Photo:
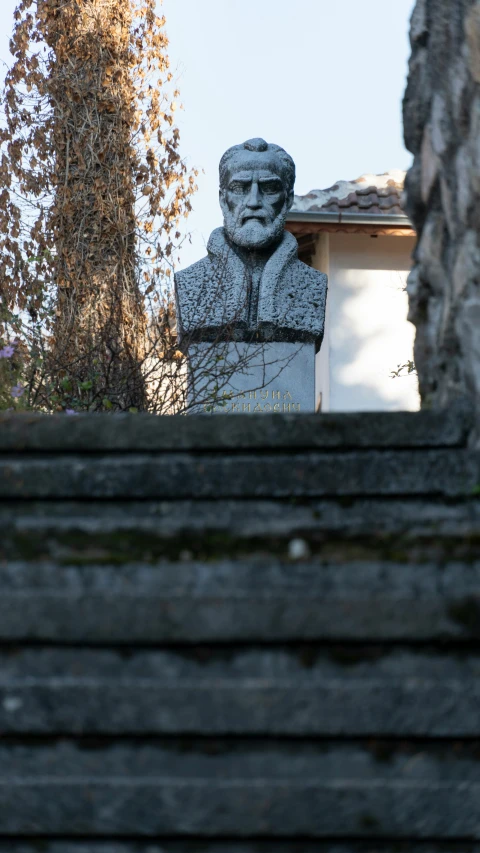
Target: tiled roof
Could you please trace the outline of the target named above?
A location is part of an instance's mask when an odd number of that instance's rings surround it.
[[[303,196],[296,194],[292,212],[297,213],[323,213],[376,214],[405,215],[403,204],[403,195],[405,172],[395,169],[381,175],[366,174],[353,181],[340,181],[328,189],[322,190],[313,190]]]

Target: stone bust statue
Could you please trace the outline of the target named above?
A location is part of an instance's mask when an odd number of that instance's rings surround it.
[[[175,275],[177,318],[180,342],[222,340],[284,342],[312,342],[319,348],[323,337],[327,283],[327,277],[298,260],[296,239],[285,230],[286,217],[294,198],[295,164],[285,150],[258,138],[227,149],[220,162],[220,203],[224,220],[223,228],[214,229],[208,243],[208,256]]]

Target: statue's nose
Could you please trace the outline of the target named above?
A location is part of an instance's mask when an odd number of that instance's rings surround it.
[[[247,203],[248,207],[256,208],[261,206],[261,201],[258,183],[254,182],[252,185],[250,192],[248,196]]]

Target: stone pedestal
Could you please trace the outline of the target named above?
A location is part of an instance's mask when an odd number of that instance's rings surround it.
[[[215,345],[206,343],[191,346],[188,353],[189,371],[189,399],[191,403],[190,413],[223,414],[269,414],[295,412],[315,412],[315,345],[311,343],[264,343],[260,344],[230,343]]]

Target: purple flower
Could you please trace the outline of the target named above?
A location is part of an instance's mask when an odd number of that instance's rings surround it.
[[[78,413],[74,410],[69,408],[65,410],[65,414],[68,415],[72,416],[73,415],[78,415]]]
[[[0,350],[0,358],[11,358],[14,354],[14,347],[10,345],[6,345],[3,349]]]
[[[19,384],[18,384],[11,388],[11,396],[14,398],[20,398],[23,394],[25,390],[25,387]]]

